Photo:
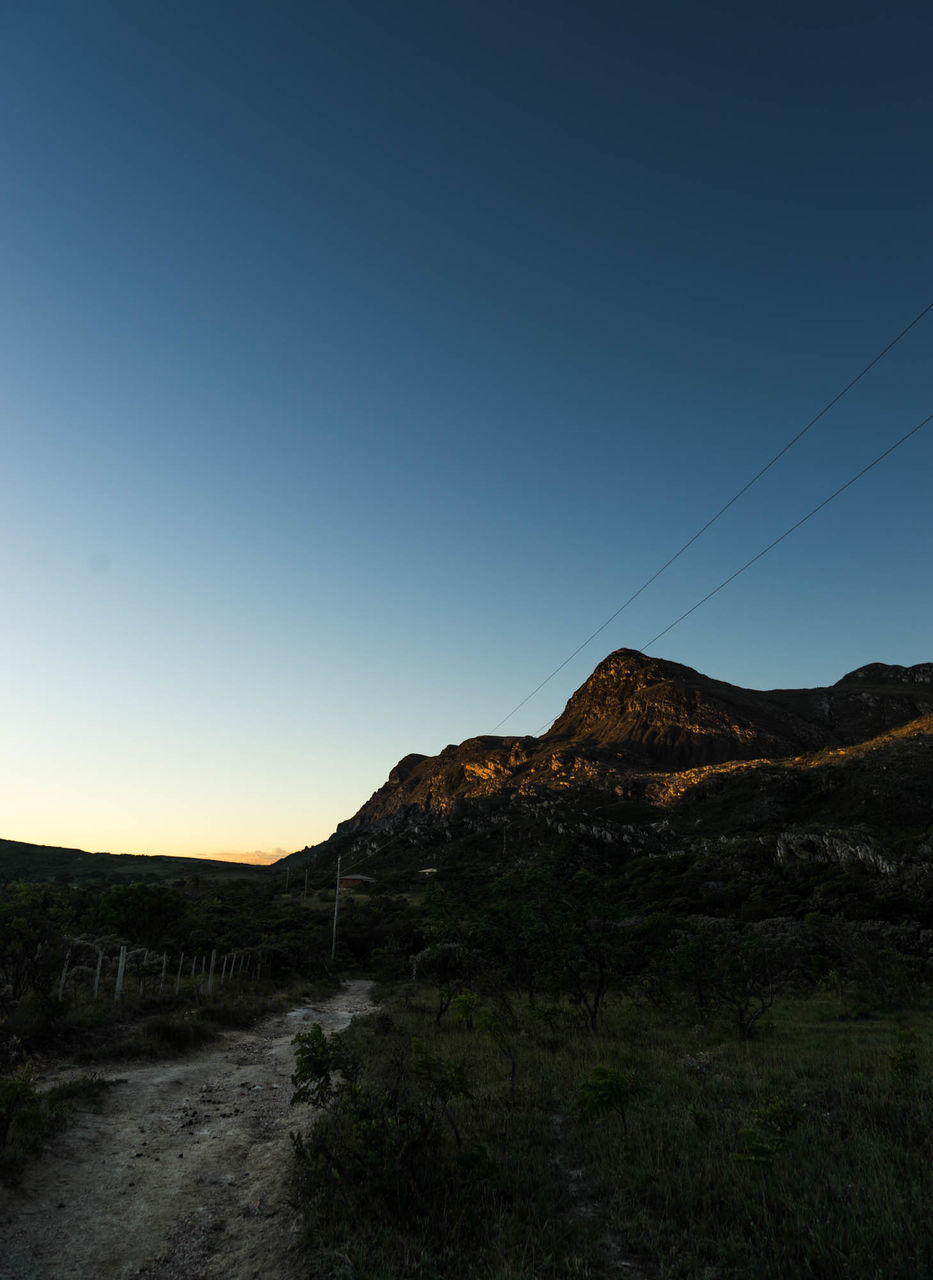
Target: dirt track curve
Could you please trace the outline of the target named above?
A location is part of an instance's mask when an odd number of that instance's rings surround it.
[[[297,1280],[302,1275],[297,1247],[301,1225],[291,1201],[289,1132],[309,1123],[310,1109],[290,1107],[293,1035],[318,1021],[327,1032],[343,1029],[355,1015],[370,1010],[369,983],[357,979],[327,1000],[261,1022],[248,1031],[228,1032],[208,1049],[173,1062],[120,1068],[120,1082],[105,1095],[101,1112],[80,1113],[25,1174],[19,1190],[0,1189],[0,1280]]]

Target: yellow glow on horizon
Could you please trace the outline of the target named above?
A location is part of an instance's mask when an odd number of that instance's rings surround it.
[[[125,850],[118,851],[145,857],[162,856],[176,858],[190,858],[202,860],[212,860],[259,865],[269,865],[295,851],[281,848],[270,850],[233,850],[209,851],[184,849],[166,850],[153,849],[141,851]]]
[[[178,841],[149,845],[143,841],[134,846],[106,839],[106,834],[99,831],[89,836],[69,829],[71,824],[62,824],[65,830],[56,830],[54,823],[37,832],[31,823],[19,824],[24,828],[19,830],[16,824],[10,823],[7,829],[0,829],[0,838],[38,847],[78,850],[88,853],[103,853],[126,856],[187,858],[259,865],[270,865],[303,847],[307,841],[296,843],[291,847],[219,849],[215,846],[199,846],[197,842]]]
[[[277,849],[270,852],[258,850],[245,852],[241,851],[227,851],[204,853],[173,853],[166,856],[179,857],[191,857],[206,860],[216,860],[249,864],[254,865],[269,865],[288,855],[292,850]]]

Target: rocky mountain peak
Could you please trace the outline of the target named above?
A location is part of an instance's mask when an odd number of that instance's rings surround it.
[[[849,747],[933,712],[933,663],[906,668],[877,663],[856,670],[829,688],[750,690],[708,677],[692,668],[624,647],[607,656],[572,696],[550,730],[542,738],[479,736],[445,748],[437,756],[408,755],[393,769],[385,785],[340,830],[351,832],[430,821],[449,813],[461,801],[532,802],[589,791],[619,795],[635,794],[634,778],[647,772],[677,772],[733,762],[791,758],[828,747]]]
[[[599,664],[593,673],[571,697],[562,713],[546,736],[560,738],[589,732],[603,739],[611,737],[617,740],[619,729],[626,740],[631,736],[622,723],[630,716],[633,707],[643,705],[667,691],[674,698],[676,691],[688,691],[710,681],[693,669],[674,662],[650,657],[636,650],[624,648],[612,653]]]

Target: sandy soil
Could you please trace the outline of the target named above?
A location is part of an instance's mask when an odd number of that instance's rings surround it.
[[[210,1048],[176,1062],[120,1068],[120,1082],[105,1096],[101,1112],[81,1113],[28,1170],[18,1191],[0,1189],[0,1280],[300,1280],[300,1216],[291,1203],[291,1131],[306,1127],[312,1118],[309,1108],[291,1106],[292,1036],[318,1021],[326,1031],[340,1030],[369,1007],[369,984],[357,979],[332,998],[262,1022],[248,1031],[229,1032]]]

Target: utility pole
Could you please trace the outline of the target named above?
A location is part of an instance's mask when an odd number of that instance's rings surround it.
[[[337,933],[341,868],[341,855],[338,855],[337,864],[337,872],[335,896],[335,904],[333,924],[333,930],[331,960],[334,960],[336,955]]]

